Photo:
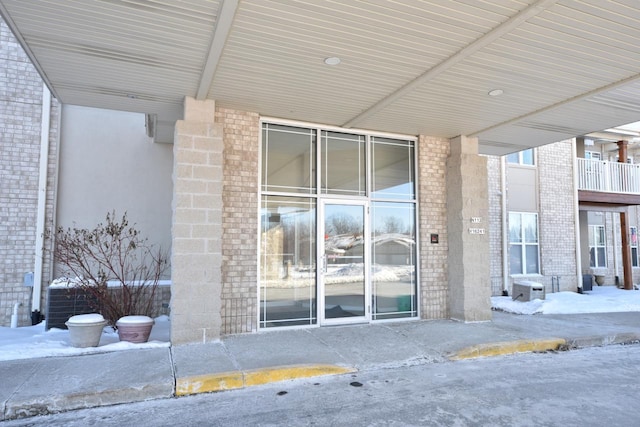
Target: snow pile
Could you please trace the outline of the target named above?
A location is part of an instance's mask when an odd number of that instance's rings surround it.
[[[640,311],[640,291],[632,290],[621,290],[614,286],[597,286],[593,290],[583,294],[572,292],[547,293],[545,301],[537,299],[527,302],[513,301],[511,297],[492,297],[491,300],[493,309],[511,313],[527,315],[538,314],[567,314],[590,313],[623,312],[633,312]]]
[[[124,324],[146,324],[153,321],[154,320],[147,316],[141,316],[132,315],[128,316],[125,316],[119,319],[116,324],[119,326],[119,325]]]
[[[80,277],[71,278],[65,277],[61,277],[53,280],[49,286],[49,288],[70,288],[79,287],[83,285],[83,283],[87,285],[91,283],[92,284],[95,282],[91,281],[84,281]]]
[[[148,342],[139,344],[119,341],[118,333],[112,327],[105,327],[98,347],[77,348],[70,345],[69,331],[55,328],[45,331],[45,321],[37,325],[17,328],[0,327],[0,361],[56,356],[71,356],[75,355],[99,353],[139,348],[169,347],[170,326],[168,316],[161,316],[156,319]]]
[[[85,314],[72,316],[68,319],[68,323],[81,324],[87,324],[104,322],[105,320],[103,316],[97,313],[93,313],[91,314]]]

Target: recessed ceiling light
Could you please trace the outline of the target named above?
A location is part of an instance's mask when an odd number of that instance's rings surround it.
[[[341,63],[341,59],[337,57],[328,57],[324,59],[324,63],[327,65],[337,65]]]
[[[493,97],[502,95],[505,92],[501,89],[495,89],[488,92],[488,95]]]

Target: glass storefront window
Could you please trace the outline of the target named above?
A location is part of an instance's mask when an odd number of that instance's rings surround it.
[[[407,141],[376,137],[372,137],[372,170],[373,182],[372,197],[376,198],[410,200],[415,199],[414,156],[414,141]]]
[[[260,305],[259,327],[342,324],[376,320],[418,317],[416,217],[415,139],[396,139],[353,132],[264,122],[262,128],[260,203],[261,209],[259,293]]]
[[[262,165],[261,188],[265,191],[311,194],[315,193],[316,143],[316,133],[315,129],[309,129],[265,123],[262,128]]]
[[[397,203],[373,202],[372,207],[371,247],[372,253],[373,319],[385,319],[417,316],[416,278],[415,205],[408,203]]]
[[[260,309],[260,327],[316,324],[316,282],[315,278],[316,262],[316,204],[314,198],[263,196],[261,212],[261,245],[260,249],[261,265],[260,278],[261,282]]]
[[[366,196],[366,136],[334,132],[322,131],[322,151],[321,155],[322,169],[322,179],[321,190],[323,194]]]

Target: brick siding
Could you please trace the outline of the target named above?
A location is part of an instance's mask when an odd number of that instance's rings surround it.
[[[539,199],[540,203],[539,224],[540,253],[542,280],[536,280],[545,284],[547,292],[551,292],[551,281],[553,276],[559,277],[561,290],[575,290],[577,286],[576,279],[577,275],[576,254],[576,226],[575,215],[572,144],[570,140],[542,146],[537,149],[539,176]]]
[[[22,303],[19,312],[19,326],[31,324],[30,315],[32,288],[23,285],[24,273],[34,271],[37,209],[38,199],[41,118],[44,83],[5,23],[0,19],[0,252],[0,325],[9,325],[14,303]],[[46,198],[46,223],[51,224],[53,216],[57,152],[59,104],[54,99],[51,104],[49,162]],[[51,261],[46,255],[43,270],[43,283],[49,283]],[[47,293],[43,290],[43,303]],[[40,309],[44,314],[44,303]]]
[[[448,300],[449,296],[447,271],[448,267],[447,259],[448,255],[447,233],[446,194],[446,161],[449,154],[449,143],[447,139],[424,136],[419,136],[418,148],[419,197],[420,257],[420,296],[421,318],[426,319],[449,318],[449,309]],[[430,234],[438,234],[440,243],[432,244],[430,240]]]
[[[222,248],[222,334],[231,334],[257,331],[257,283],[258,215],[259,123],[259,114],[220,108],[216,109],[216,121],[223,126],[224,151],[223,168],[223,200],[222,227],[223,231]]]

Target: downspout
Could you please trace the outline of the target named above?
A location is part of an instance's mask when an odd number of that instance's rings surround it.
[[[576,269],[577,289],[578,293],[583,293],[582,272],[581,258],[580,219],[579,213],[578,184],[577,150],[576,141],[574,137],[572,140],[573,176],[573,181],[574,190],[573,194],[574,202],[574,217],[575,241]],[[559,286],[558,287],[558,291],[560,291]]]
[[[52,185],[50,189],[53,195],[50,223],[50,228],[53,232],[56,228],[57,208],[58,182],[60,167],[60,142],[62,125],[61,127],[63,111],[62,104],[58,102],[57,106],[56,123],[54,129],[56,128],[54,145],[56,148],[55,158],[53,166],[54,170],[52,178]],[[50,267],[48,276],[46,279],[50,284],[54,277],[54,256],[50,255]],[[50,249],[53,249],[53,245],[55,244],[55,233],[52,233],[48,243]],[[51,254],[54,253],[50,251]]]
[[[32,300],[32,309],[31,316],[33,325],[38,323],[42,320],[41,309],[42,281],[44,250],[44,241],[46,210],[47,186],[49,148],[50,126],[51,100],[51,94],[46,86],[43,83],[43,91],[41,117],[41,131],[40,152],[38,198],[35,249],[35,255],[34,278]]]
[[[508,247],[508,234],[507,211],[507,196],[506,173],[506,157],[502,156],[500,160],[501,162],[501,200],[502,222],[502,265],[503,269],[502,273],[503,277],[503,296],[508,296],[509,280]]]

